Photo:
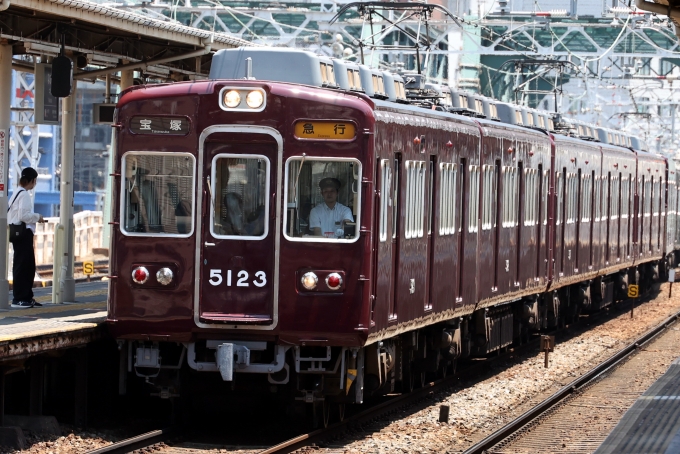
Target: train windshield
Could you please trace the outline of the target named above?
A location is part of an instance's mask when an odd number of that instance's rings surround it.
[[[360,194],[361,164],[355,159],[332,159],[297,157],[288,160],[286,170],[286,194],[287,206],[284,225],[284,234],[289,240],[349,242],[354,241],[358,238],[358,215],[360,204]]]
[[[257,155],[252,156],[220,154],[213,159],[212,174],[212,196],[213,200],[212,227],[212,233],[216,238],[260,239],[266,237],[268,228],[267,222],[269,181],[269,161],[265,156]]]
[[[170,154],[142,152],[128,152],[123,158],[121,225],[123,233],[130,235],[161,235],[187,237],[193,233],[195,172],[195,159],[193,155],[176,153]]]

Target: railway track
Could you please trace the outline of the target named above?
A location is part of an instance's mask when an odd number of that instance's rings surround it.
[[[347,432],[394,413],[426,403],[432,396],[453,386],[462,377],[468,378],[478,376],[515,356],[520,356],[538,349],[540,341],[538,335],[534,340],[499,355],[487,358],[482,361],[476,361],[456,374],[445,378],[430,382],[408,394],[391,397],[387,401],[377,404],[328,427],[290,438],[283,442],[265,449],[252,448],[246,449],[249,453],[270,454],[290,453],[308,446],[323,445]],[[653,330],[645,334],[630,345],[585,375],[566,386],[556,394],[566,396],[578,389],[582,389],[588,377],[595,377],[612,368],[644,342],[651,339],[680,317],[679,311]],[[92,452],[98,454],[121,452],[130,452],[134,442],[134,449],[141,449],[168,440],[172,433],[168,430],[151,432],[113,444]],[[509,436],[513,431],[509,429],[504,432],[499,431],[497,436],[490,436],[465,452],[483,452]],[[523,424],[516,423],[513,427],[515,431],[533,419],[525,415],[538,415],[551,408],[548,402],[544,401],[537,408],[522,415],[526,419]],[[612,315],[604,311],[588,317],[591,323]],[[630,302],[617,303],[618,312],[615,316],[630,306]],[[162,449],[162,453],[185,452],[181,450],[176,451],[171,447]],[[648,296],[635,301],[637,306],[648,301]],[[548,334],[560,334],[557,332]]]
[[[527,444],[533,452],[591,452],[596,449],[616,423],[622,412],[626,410],[647,387],[643,386],[639,393],[627,394],[621,390],[630,390],[631,376],[645,368],[649,358],[618,373],[614,369],[619,368],[635,354],[657,339],[680,319],[680,311],[656,327],[650,330],[613,355],[509,423],[466,450],[464,454],[527,452]],[[613,423],[604,424],[587,411],[596,408],[606,410],[604,417]],[[579,440],[573,440],[574,433],[579,434]],[[569,445],[573,445],[573,450],[567,449]],[[576,402],[579,398],[584,402]]]

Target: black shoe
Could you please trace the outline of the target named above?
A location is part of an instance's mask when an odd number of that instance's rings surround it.
[[[36,299],[32,299],[33,308],[34,307],[42,307],[43,305],[35,300]]]
[[[34,300],[30,301],[25,301],[13,302],[11,305],[12,308],[29,308],[34,307]]]

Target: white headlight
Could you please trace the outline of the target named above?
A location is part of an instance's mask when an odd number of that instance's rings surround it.
[[[305,289],[310,290],[314,289],[317,285],[318,279],[315,273],[311,272],[307,272],[302,276],[301,281],[302,284]]]
[[[226,92],[224,96],[224,103],[227,107],[231,108],[235,108],[239,105],[241,101],[241,97],[238,91],[234,90],[229,90],[231,91]]]
[[[258,91],[259,90],[255,90],[248,93],[246,100],[247,105],[251,108],[256,109],[262,106],[264,99],[262,92]]]
[[[170,268],[165,267],[160,269],[159,269],[157,273],[156,274],[156,278],[159,283],[163,285],[167,285],[171,283],[173,278],[173,273]]]

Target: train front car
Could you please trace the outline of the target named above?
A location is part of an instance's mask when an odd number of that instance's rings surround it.
[[[197,382],[221,379],[227,383],[220,389],[237,397],[243,388],[260,388],[308,403],[321,402],[325,396],[337,396],[342,403],[355,401],[355,373],[370,326],[369,285],[371,274],[372,172],[372,136],[374,125],[371,101],[365,96],[319,88],[329,75],[321,73],[318,60],[297,57],[296,67],[320,79],[305,85],[249,80],[216,80],[137,88],[124,93],[118,106],[116,173],[118,207],[112,245],[109,326],[118,340],[129,373],[144,378],[165,397],[178,395],[180,370],[185,370],[195,390]]]

